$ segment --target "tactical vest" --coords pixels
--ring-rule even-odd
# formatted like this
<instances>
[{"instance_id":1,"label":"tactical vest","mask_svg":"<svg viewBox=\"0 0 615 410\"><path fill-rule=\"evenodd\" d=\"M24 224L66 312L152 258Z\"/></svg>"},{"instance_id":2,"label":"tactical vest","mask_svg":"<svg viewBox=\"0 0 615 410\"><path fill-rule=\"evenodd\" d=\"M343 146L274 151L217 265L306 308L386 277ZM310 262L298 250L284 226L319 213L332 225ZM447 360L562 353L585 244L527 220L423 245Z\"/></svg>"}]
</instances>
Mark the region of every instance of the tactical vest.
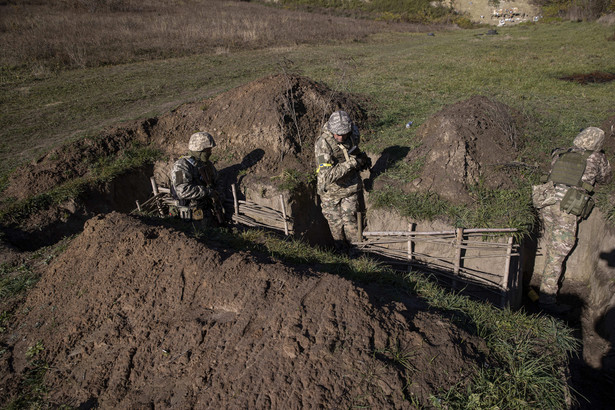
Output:
<instances>
[{"instance_id":1,"label":"tactical vest","mask_svg":"<svg viewBox=\"0 0 615 410\"><path fill-rule=\"evenodd\" d=\"M566 192L560 203L560 210L570 214L586 218L593 208L594 204L589 192L593 191L593 186L582 181L582 177L585 171L588 158L594 151L587 151L577 152L569 150L560 155L554 164L550 175L549 180L556 184L562 184L569 187Z\"/></svg>"},{"instance_id":2,"label":"tactical vest","mask_svg":"<svg viewBox=\"0 0 615 410\"><path fill-rule=\"evenodd\" d=\"M585 171L588 157L594 152L592 151L582 151L584 152L567 151L560 155L553 166L549 178L555 184L563 184L569 186L573 186L585 188L587 184L583 185L582 177Z\"/></svg>"}]
</instances>

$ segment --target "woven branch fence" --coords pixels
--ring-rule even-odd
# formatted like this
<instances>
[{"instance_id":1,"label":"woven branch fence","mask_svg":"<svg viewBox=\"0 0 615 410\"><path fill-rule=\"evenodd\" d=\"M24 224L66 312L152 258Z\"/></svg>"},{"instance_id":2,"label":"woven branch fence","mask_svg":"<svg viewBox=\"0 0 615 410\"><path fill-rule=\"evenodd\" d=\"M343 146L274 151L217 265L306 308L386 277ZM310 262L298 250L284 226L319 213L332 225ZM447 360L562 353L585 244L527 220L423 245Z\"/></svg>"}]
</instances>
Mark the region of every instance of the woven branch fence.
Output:
<instances>
[{"instance_id":1,"label":"woven branch fence","mask_svg":"<svg viewBox=\"0 0 615 410\"><path fill-rule=\"evenodd\" d=\"M358 236L353 243L359 251L377 256L395 268L408 271L414 268L431 273L442 283L481 299L489 300L500 307L513 306L519 302L515 300L520 284L520 274L518 269L519 245L515 243L514 236L519 230L512 228L490 229L469 229L459 228L455 230L427 232L415 231L416 224L410 223L407 231L364 232L362 215L358 213ZM232 199L226 199L225 204L233 209L230 220L234 223L250 227L274 230L292 236L292 218L287 214L283 195L279 195L279 210L249 201L238 199L236 186L232 185ZM142 204L137 201L137 211L158 213L163 217L168 216L168 207L175 203L168 188L160 187L151 179L153 196Z\"/></svg>"},{"instance_id":2,"label":"woven branch fence","mask_svg":"<svg viewBox=\"0 0 615 410\"><path fill-rule=\"evenodd\" d=\"M432 273L439 280L450 286L482 299L487 299L502 307L516 305L515 299L520 283L517 265L519 254L519 246L514 239L514 235L519 230L512 228L490 229L467 229L459 228L454 230L426 232L415 231L416 224L409 224L407 231L363 232L360 213L358 220L359 232L358 238L353 243L360 251L378 256L398 269L407 270L415 268Z\"/></svg>"},{"instance_id":3,"label":"woven branch fence","mask_svg":"<svg viewBox=\"0 0 615 410\"><path fill-rule=\"evenodd\" d=\"M282 232L287 236L292 234L292 219L287 215L285 202L282 194L279 195L280 210L275 209L252 202L238 199L236 187L233 183L232 188L233 198L224 200L225 204L233 207L233 212L230 217L231 222L251 227L266 229ZM132 212L144 212L157 214L162 217L169 216L168 208L177 204L177 200L172 197L169 188L159 186L153 177L150 180L152 187L153 196L142 203L136 201L137 208Z\"/></svg>"}]
</instances>

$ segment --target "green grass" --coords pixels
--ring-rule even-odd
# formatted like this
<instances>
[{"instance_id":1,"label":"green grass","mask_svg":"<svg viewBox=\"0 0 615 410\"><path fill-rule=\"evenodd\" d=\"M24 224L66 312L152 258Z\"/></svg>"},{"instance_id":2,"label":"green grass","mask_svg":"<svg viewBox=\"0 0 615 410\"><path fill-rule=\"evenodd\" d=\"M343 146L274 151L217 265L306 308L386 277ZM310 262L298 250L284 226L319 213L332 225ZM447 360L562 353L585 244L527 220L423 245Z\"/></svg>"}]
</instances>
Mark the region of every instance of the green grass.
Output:
<instances>
[{"instance_id":1,"label":"green grass","mask_svg":"<svg viewBox=\"0 0 615 410\"><path fill-rule=\"evenodd\" d=\"M375 208L390 208L397 209L401 216L406 216L413 219L428 220L445 217L450 224L456 227L477 227L488 228L509 227L519 229L518 235L522 236L530 232L535 220L535 215L531 203L529 185L519 189L493 190L479 185L470 187L470 192L475 202L470 206L457 205L442 199L434 193L404 193L400 189L388 188L376 191L371 194L370 198Z\"/></svg>"},{"instance_id":2,"label":"green grass","mask_svg":"<svg viewBox=\"0 0 615 410\"><path fill-rule=\"evenodd\" d=\"M384 21L395 22L404 21L422 23L433 23L454 22L469 26L470 22L446 6L442 3L434 5L432 0L373 0L369 1L355 0L282 0L279 2L285 6L303 7L309 9L332 9L344 14L355 15L371 18Z\"/></svg>"},{"instance_id":3,"label":"green grass","mask_svg":"<svg viewBox=\"0 0 615 410\"><path fill-rule=\"evenodd\" d=\"M20 387L19 394L6 405L5 409L9 410L26 409L24 408L35 409L46 408L50 406L45 399L48 389L44 382L44 377L50 366L40 357L44 349L42 341L38 341L28 348L25 355L28 363L27 367L23 373L20 383Z\"/></svg>"},{"instance_id":4,"label":"green grass","mask_svg":"<svg viewBox=\"0 0 615 410\"><path fill-rule=\"evenodd\" d=\"M40 274L36 268L41 265L47 265L53 259L65 250L72 238L69 237L62 240L56 244L51 246L41 248L29 255L24 262L16 265L12 265L7 263L0 264L0 302L22 296L25 292L33 287L40 278ZM9 312L2 312L0 315L0 326L4 327L11 316Z\"/></svg>"}]
</instances>

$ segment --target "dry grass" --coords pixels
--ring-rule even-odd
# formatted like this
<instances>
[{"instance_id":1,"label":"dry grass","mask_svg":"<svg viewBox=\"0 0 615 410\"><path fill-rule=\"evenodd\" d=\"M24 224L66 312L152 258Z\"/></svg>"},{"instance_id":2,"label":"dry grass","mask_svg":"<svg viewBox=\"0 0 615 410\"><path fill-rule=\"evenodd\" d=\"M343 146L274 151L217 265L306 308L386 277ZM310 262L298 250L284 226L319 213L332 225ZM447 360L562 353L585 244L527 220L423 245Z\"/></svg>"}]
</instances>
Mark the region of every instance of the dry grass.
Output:
<instances>
[{"instance_id":1,"label":"dry grass","mask_svg":"<svg viewBox=\"0 0 615 410\"><path fill-rule=\"evenodd\" d=\"M199 54L220 54L242 49L255 49L308 43L312 44L359 41L376 32L389 31L426 31L434 28L404 23L390 23L331 16L274 8L248 2L212 0L142 0L95 0L31 1L0 5L0 65L4 70L27 69L34 73L67 68L92 67Z\"/></svg>"}]
</instances>

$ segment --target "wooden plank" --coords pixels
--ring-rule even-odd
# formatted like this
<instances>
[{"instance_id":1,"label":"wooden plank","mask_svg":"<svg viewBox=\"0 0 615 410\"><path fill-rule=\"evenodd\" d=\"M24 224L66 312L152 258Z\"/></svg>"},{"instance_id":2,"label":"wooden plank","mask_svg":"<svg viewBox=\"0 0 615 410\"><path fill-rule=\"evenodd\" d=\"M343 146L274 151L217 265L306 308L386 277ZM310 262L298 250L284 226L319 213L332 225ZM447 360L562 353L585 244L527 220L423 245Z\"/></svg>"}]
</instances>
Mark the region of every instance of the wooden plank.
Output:
<instances>
[{"instance_id":1,"label":"wooden plank","mask_svg":"<svg viewBox=\"0 0 615 410\"><path fill-rule=\"evenodd\" d=\"M284 201L283 196L281 193L279 196L280 200L283 218L284 224L284 228L285 234L287 237L289 233L288 228L288 224L286 214L285 204Z\"/></svg>"},{"instance_id":2,"label":"wooden plank","mask_svg":"<svg viewBox=\"0 0 615 410\"><path fill-rule=\"evenodd\" d=\"M510 270L510 266L512 253L513 243L514 238L511 236L508 241L508 247L506 257L504 270L504 274L502 280L501 287L503 291L501 303L503 307L506 304L510 289L508 287L508 282Z\"/></svg>"}]
</instances>

